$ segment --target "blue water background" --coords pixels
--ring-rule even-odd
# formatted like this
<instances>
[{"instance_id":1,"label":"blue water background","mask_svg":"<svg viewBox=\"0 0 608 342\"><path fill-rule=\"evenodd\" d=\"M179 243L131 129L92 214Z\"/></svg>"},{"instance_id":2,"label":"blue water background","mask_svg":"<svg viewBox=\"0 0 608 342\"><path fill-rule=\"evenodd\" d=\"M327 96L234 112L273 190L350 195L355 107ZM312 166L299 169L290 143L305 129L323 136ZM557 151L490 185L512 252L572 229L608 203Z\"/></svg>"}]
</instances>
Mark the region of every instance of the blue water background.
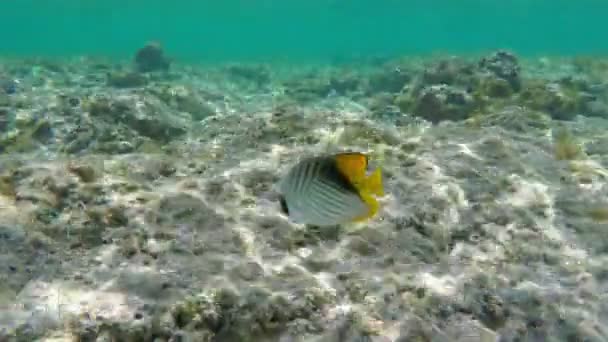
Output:
<instances>
[{"instance_id":1,"label":"blue water background","mask_svg":"<svg viewBox=\"0 0 608 342\"><path fill-rule=\"evenodd\" d=\"M499 48L510 49L522 55L553 55L606 54L608 50L608 1L600 0L309 0L216 0L182 1L132 0L2 0L0 4L0 56L50 56L101 55L116 58L129 58L139 46L150 40L161 41L169 55L181 61L217 61L286 59L301 60L380 56L397 54L460 53L476 53Z\"/></svg>"}]
</instances>

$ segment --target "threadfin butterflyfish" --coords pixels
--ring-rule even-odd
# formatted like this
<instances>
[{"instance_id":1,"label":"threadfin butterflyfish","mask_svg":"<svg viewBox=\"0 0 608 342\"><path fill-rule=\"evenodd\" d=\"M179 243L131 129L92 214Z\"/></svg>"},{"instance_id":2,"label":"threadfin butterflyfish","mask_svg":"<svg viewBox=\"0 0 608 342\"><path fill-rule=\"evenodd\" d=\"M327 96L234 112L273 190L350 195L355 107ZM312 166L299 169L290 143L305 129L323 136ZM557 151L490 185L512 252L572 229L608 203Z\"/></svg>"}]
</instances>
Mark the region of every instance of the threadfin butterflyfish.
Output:
<instances>
[{"instance_id":1,"label":"threadfin butterflyfish","mask_svg":"<svg viewBox=\"0 0 608 342\"><path fill-rule=\"evenodd\" d=\"M302 160L289 170L280 183L280 204L282 212L288 216L290 220L296 223L320 226L327 226L364 221L374 216L378 211L379 205L375 197L384 195L380 168L376 168L370 175L367 174L368 164L368 158L365 154L356 152L349 152L331 155L311 157Z\"/></svg>"}]
</instances>

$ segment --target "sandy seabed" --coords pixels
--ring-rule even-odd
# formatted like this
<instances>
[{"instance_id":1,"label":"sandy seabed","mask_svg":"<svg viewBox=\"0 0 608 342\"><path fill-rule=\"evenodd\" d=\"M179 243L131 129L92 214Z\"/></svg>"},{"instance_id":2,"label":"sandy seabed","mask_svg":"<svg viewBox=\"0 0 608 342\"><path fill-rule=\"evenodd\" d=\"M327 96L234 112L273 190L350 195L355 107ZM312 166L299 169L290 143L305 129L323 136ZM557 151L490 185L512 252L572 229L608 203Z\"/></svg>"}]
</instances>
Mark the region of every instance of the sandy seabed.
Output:
<instances>
[{"instance_id":1,"label":"sandy seabed","mask_svg":"<svg viewBox=\"0 0 608 342\"><path fill-rule=\"evenodd\" d=\"M129 63L119 64L88 58L64 61L16 60L0 62L0 126L2 130L0 176L0 341L402 341L608 341L608 84L608 61L589 59L560 59L520 60L510 53L498 52L481 58L448 57L356 62L365 64L288 67L239 64L212 66L172 65L168 72L134 72ZM346 150L369 152L373 163L383 168L385 192L380 213L366 223L323 228L294 225L280 213L276 190L278 180L300 157Z\"/></svg>"}]
</instances>

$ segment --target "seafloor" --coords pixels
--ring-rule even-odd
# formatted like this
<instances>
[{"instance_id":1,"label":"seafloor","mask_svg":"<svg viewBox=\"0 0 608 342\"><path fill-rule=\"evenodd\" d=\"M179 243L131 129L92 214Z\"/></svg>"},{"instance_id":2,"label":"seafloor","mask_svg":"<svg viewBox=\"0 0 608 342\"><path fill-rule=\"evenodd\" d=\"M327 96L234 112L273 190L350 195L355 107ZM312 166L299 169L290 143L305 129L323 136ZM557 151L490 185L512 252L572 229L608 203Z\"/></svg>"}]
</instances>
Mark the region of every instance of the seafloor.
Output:
<instances>
[{"instance_id":1,"label":"seafloor","mask_svg":"<svg viewBox=\"0 0 608 342\"><path fill-rule=\"evenodd\" d=\"M0 341L281 341L396 341L403 342L442 341L608 341L608 59L593 57L523 59L502 50L484 56L375 59L328 65L184 65L154 56L121 63L92 58L65 60L5 60L0 63ZM367 223L325 229L292 225L280 212L275 188L280 176L302 156L341 150L369 151L373 162L384 169L385 195L379 215Z\"/></svg>"}]
</instances>

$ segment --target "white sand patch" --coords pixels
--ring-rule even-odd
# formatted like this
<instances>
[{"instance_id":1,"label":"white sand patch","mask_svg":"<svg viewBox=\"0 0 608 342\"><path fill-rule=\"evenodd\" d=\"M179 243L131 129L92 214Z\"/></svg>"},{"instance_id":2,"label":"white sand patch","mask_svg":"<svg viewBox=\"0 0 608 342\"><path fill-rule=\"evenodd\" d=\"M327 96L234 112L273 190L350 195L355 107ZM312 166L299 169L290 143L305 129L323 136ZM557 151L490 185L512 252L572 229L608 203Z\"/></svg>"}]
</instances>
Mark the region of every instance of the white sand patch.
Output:
<instances>
[{"instance_id":1,"label":"white sand patch","mask_svg":"<svg viewBox=\"0 0 608 342\"><path fill-rule=\"evenodd\" d=\"M3 311L0 318L0 328L4 327L10 329L28 322L35 329L46 330L45 327L58 326L66 317L87 314L93 317L101 317L119 320L131 320L135 312L134 303L130 302L126 295L120 292L89 289L68 282L58 281L47 282L40 280L35 280L28 283L20 293L10 311Z\"/></svg>"},{"instance_id":2,"label":"white sand patch","mask_svg":"<svg viewBox=\"0 0 608 342\"><path fill-rule=\"evenodd\" d=\"M548 206L552 203L552 199L549 193L548 186L542 183L524 179L518 175L512 175L509 179L514 186L513 188L513 192L505 195L505 202L515 207L523 207L540 206L538 205Z\"/></svg>"},{"instance_id":3,"label":"white sand patch","mask_svg":"<svg viewBox=\"0 0 608 342\"><path fill-rule=\"evenodd\" d=\"M420 283L426 288L439 295L446 296L455 296L458 292L457 279L452 276L448 275L437 277L427 272L423 272L418 275Z\"/></svg>"},{"instance_id":4,"label":"white sand patch","mask_svg":"<svg viewBox=\"0 0 608 342\"><path fill-rule=\"evenodd\" d=\"M482 160L483 158L481 157L473 151L471 150L467 144L457 144L457 145L459 148L460 153L464 154L464 155L478 160Z\"/></svg>"}]
</instances>

